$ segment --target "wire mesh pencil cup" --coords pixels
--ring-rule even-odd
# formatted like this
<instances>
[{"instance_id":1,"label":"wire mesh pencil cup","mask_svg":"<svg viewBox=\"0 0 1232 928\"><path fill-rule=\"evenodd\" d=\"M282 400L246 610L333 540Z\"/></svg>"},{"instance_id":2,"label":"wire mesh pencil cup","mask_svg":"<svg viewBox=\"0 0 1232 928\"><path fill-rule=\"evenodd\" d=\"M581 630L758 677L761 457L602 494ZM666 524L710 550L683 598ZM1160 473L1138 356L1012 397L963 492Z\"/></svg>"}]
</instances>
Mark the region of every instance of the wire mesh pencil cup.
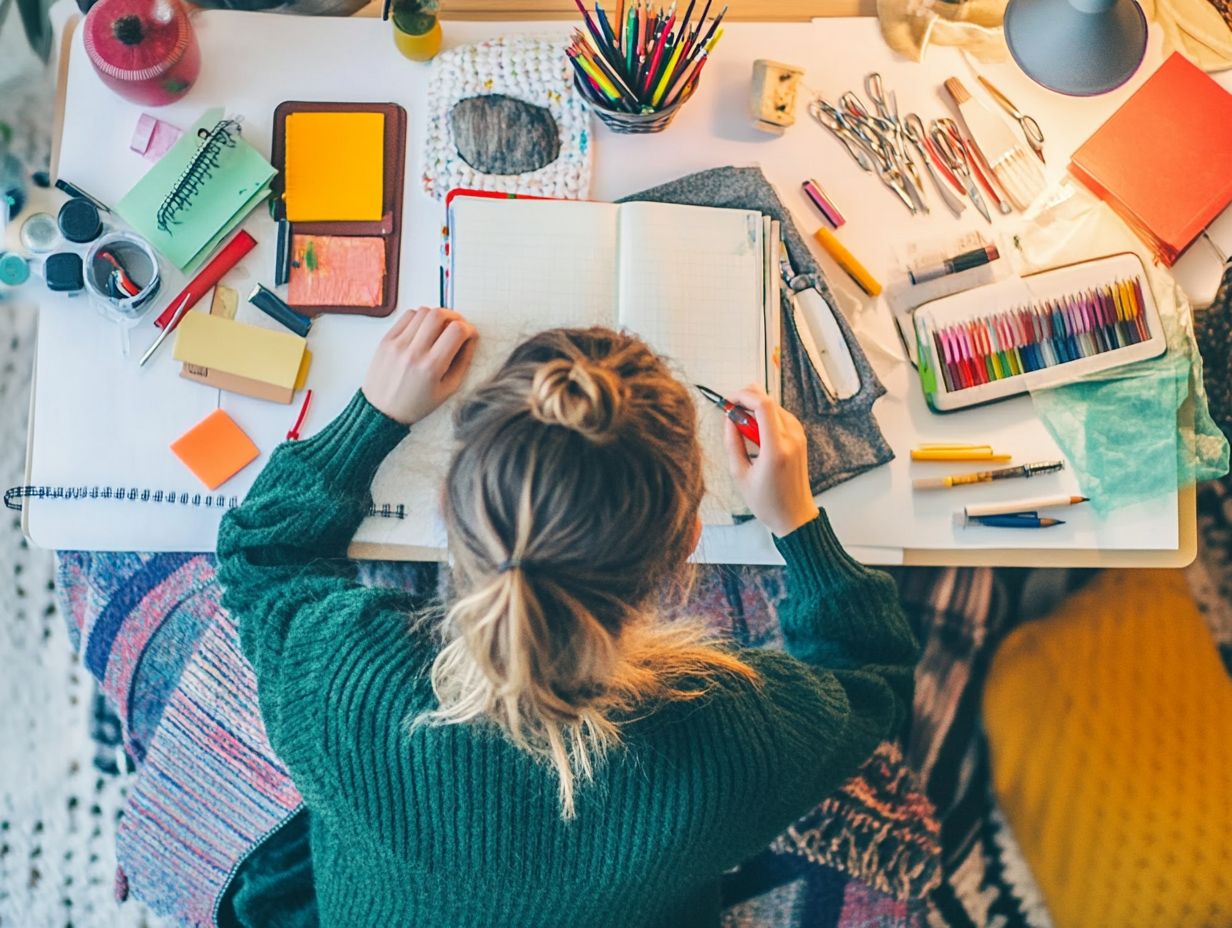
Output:
<instances>
[{"instance_id":1,"label":"wire mesh pencil cup","mask_svg":"<svg viewBox=\"0 0 1232 928\"><path fill-rule=\"evenodd\" d=\"M662 131L670 124L681 107L694 94L696 82L691 83L672 104L664 108L645 112L632 112L615 109L611 103L582 81L575 74L574 83L579 93L587 102L590 108L605 125L614 132L628 134L648 134Z\"/></svg>"}]
</instances>

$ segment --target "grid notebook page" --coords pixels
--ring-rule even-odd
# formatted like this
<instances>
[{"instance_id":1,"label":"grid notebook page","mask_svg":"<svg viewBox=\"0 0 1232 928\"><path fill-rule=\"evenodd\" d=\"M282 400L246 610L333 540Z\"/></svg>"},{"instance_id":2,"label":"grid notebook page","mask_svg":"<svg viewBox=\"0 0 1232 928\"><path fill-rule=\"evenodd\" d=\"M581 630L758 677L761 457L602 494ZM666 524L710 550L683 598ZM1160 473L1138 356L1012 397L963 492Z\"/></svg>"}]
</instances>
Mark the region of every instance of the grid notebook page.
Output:
<instances>
[{"instance_id":1,"label":"grid notebook page","mask_svg":"<svg viewBox=\"0 0 1232 928\"><path fill-rule=\"evenodd\" d=\"M453 203L451 232L454 307L475 325L480 333L471 371L461 392L492 375L524 338L545 329L561 326L615 325L617 207L608 204L473 198L459 198ZM409 437L385 461L374 480L373 497L406 503L408 517L395 528L377 527L395 535L382 540L405 545L444 546L445 534L439 508L440 491L452 452L452 413L456 397L413 429Z\"/></svg>"},{"instance_id":2,"label":"grid notebook page","mask_svg":"<svg viewBox=\"0 0 1232 928\"><path fill-rule=\"evenodd\" d=\"M765 385L765 258L762 215L757 212L647 203L629 203L621 206L619 321L671 359L683 379L727 393L752 383ZM699 405L699 434L705 458L708 499L703 503L702 520L708 524L730 523L730 515L746 509L728 474L723 443L723 417L715 408Z\"/></svg>"}]
</instances>

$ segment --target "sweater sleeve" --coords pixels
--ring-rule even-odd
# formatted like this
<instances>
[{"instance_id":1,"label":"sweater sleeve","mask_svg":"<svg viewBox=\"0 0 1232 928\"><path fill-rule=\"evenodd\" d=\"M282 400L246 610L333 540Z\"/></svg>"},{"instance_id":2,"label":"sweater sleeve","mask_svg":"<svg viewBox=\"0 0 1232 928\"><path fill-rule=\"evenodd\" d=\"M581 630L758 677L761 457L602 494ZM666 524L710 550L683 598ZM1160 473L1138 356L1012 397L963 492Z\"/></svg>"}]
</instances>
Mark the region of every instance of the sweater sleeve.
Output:
<instances>
[{"instance_id":1,"label":"sweater sleeve","mask_svg":"<svg viewBox=\"0 0 1232 928\"><path fill-rule=\"evenodd\" d=\"M410 601L402 592L369 588L358 583L356 565L345 557L348 545L371 505L370 485L381 462L408 432L408 428L386 417L358 393L341 414L315 437L276 448L242 505L224 516L217 542L218 574L224 589L222 603L237 619L242 650L255 669L262 715L270 741L307 797L319 799L338 793L339 767L350 753L351 733L361 725L386 725L397 731L396 704L380 695L404 691L430 660L430 641L411 632ZM383 679L373 680L374 666Z\"/></svg>"},{"instance_id":2,"label":"sweater sleeve","mask_svg":"<svg viewBox=\"0 0 1232 928\"><path fill-rule=\"evenodd\" d=\"M883 740L897 736L909 714L918 645L902 611L896 586L887 573L863 567L843 550L823 510L816 519L776 542L787 563L788 595L779 612L787 653L744 652L763 678L763 721L776 774L772 791L778 803L775 816L778 828L795 819L847 780Z\"/></svg>"}]
</instances>

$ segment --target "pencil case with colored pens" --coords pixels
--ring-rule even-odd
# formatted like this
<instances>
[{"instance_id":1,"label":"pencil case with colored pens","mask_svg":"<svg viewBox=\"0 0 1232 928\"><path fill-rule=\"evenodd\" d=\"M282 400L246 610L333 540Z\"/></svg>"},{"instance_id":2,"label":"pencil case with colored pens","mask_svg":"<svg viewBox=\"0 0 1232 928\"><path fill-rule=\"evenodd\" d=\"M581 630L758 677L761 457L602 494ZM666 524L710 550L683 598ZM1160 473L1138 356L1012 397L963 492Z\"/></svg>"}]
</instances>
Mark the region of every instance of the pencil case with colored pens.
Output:
<instances>
[{"instance_id":1,"label":"pencil case with colored pens","mask_svg":"<svg viewBox=\"0 0 1232 928\"><path fill-rule=\"evenodd\" d=\"M1116 367L1157 357L1166 351L1166 338L1142 262L1135 253L1122 253L1020 277L1012 277L923 304L913 312L920 378L927 402L934 412L949 412L1073 382Z\"/></svg>"}]
</instances>

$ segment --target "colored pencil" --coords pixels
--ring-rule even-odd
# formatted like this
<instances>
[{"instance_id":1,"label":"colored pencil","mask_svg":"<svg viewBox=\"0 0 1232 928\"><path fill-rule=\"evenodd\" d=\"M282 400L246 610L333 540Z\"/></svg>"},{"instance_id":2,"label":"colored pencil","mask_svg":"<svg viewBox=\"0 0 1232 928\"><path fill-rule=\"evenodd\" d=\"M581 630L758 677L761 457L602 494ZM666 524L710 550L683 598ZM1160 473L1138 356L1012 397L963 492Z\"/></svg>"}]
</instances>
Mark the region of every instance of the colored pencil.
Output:
<instances>
[{"instance_id":1,"label":"colored pencil","mask_svg":"<svg viewBox=\"0 0 1232 928\"><path fill-rule=\"evenodd\" d=\"M583 20L574 37L576 56L571 56L583 88L589 87L599 94L592 101L604 105L615 102L608 89L615 88L623 108L648 113L669 107L688 97L697 83L704 65L723 34L721 23L727 11L726 7L711 20L709 16L711 0L706 0L699 19L695 14L698 0L689 0L682 16L678 16L676 3L653 10L648 0L616 0L610 13L598 1L591 10L580 0L574 0Z\"/></svg>"},{"instance_id":2,"label":"colored pencil","mask_svg":"<svg viewBox=\"0 0 1232 928\"><path fill-rule=\"evenodd\" d=\"M1101 287L940 326L929 320L921 336L936 354L936 364L948 391L965 389L1043 370L1147 341L1152 337L1145 312L1141 278L1116 281Z\"/></svg>"},{"instance_id":3,"label":"colored pencil","mask_svg":"<svg viewBox=\"0 0 1232 928\"><path fill-rule=\"evenodd\" d=\"M669 90L665 98L665 105L671 106L681 95L683 91L700 72L708 56L705 50L679 75Z\"/></svg>"},{"instance_id":4,"label":"colored pencil","mask_svg":"<svg viewBox=\"0 0 1232 928\"><path fill-rule=\"evenodd\" d=\"M672 13L667 21L658 28L654 42L654 48L647 71L641 86L641 99L647 99L651 92L660 67L668 35L674 22L676 14Z\"/></svg>"}]
</instances>

